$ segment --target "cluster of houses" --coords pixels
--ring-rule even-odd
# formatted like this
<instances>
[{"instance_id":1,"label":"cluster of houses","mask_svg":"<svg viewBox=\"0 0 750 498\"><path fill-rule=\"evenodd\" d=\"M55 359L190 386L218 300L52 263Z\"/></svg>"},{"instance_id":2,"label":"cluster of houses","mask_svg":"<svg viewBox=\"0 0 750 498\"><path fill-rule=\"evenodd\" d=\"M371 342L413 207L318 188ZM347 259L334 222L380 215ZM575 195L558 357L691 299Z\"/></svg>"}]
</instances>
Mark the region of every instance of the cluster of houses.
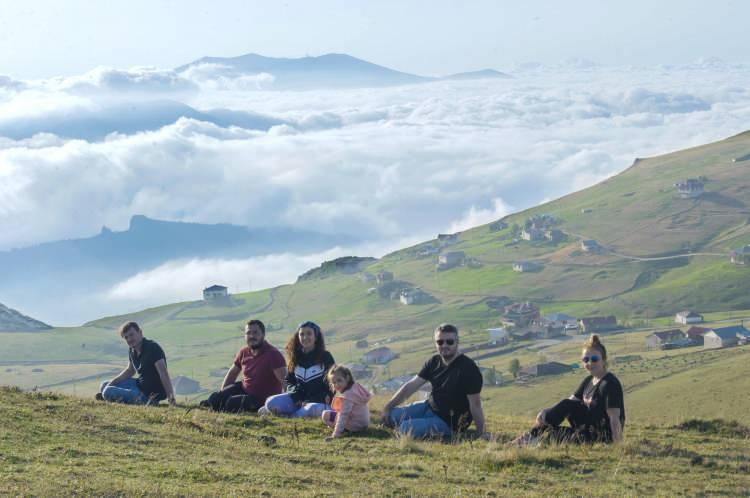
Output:
<instances>
[{"instance_id":1,"label":"cluster of houses","mask_svg":"<svg viewBox=\"0 0 750 498\"><path fill-rule=\"evenodd\" d=\"M563 313L554 313L541 317L538 304L528 302L515 302L505 306L500 320L503 327L514 329L513 337L520 339L557 337L562 335L583 333L585 334L607 332L620 328L614 315L577 318Z\"/></svg>"},{"instance_id":2,"label":"cluster of houses","mask_svg":"<svg viewBox=\"0 0 750 498\"><path fill-rule=\"evenodd\" d=\"M656 332L647 336L645 341L647 349L657 349L666 350L686 347L701 346L705 349L715 349L747 344L750 339L750 332L742 325L713 328L700 327L695 325L684 331L678 328ZM675 322L685 325L690 325L703 322L704 317L696 312L688 310L679 312L675 316Z\"/></svg>"},{"instance_id":3,"label":"cluster of houses","mask_svg":"<svg viewBox=\"0 0 750 498\"><path fill-rule=\"evenodd\" d=\"M527 219L521 232L521 239L528 241L541 241L545 240L555 243L565 240L566 234L561 230L554 227L560 222L550 214L537 214Z\"/></svg>"},{"instance_id":4,"label":"cluster of houses","mask_svg":"<svg viewBox=\"0 0 750 498\"><path fill-rule=\"evenodd\" d=\"M741 325L713 328L693 326L686 331L679 329L656 332L646 337L646 345L647 349L659 349L664 350L695 346L701 346L705 349L717 349L747 344L750 340L750 331Z\"/></svg>"},{"instance_id":5,"label":"cluster of houses","mask_svg":"<svg viewBox=\"0 0 750 498\"><path fill-rule=\"evenodd\" d=\"M690 178L683 181L673 184L681 198L697 198L701 196L704 192L704 183L697 179Z\"/></svg>"}]
</instances>

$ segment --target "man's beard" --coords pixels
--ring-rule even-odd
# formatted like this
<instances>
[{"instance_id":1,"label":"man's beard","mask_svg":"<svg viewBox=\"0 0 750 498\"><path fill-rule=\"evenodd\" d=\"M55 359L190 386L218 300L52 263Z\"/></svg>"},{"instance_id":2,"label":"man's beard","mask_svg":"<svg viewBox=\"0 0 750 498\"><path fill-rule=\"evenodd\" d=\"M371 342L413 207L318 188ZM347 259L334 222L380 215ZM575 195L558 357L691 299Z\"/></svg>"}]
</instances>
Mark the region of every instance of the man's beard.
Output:
<instances>
[{"instance_id":1,"label":"man's beard","mask_svg":"<svg viewBox=\"0 0 750 498\"><path fill-rule=\"evenodd\" d=\"M454 352L446 354L440 353L439 353L441 357L444 361L449 361L456 357L457 352L454 351Z\"/></svg>"},{"instance_id":2,"label":"man's beard","mask_svg":"<svg viewBox=\"0 0 750 498\"><path fill-rule=\"evenodd\" d=\"M261 339L260 341L255 344L251 344L250 347L251 349L256 350L260 349L262 346L264 342L264 339Z\"/></svg>"}]
</instances>

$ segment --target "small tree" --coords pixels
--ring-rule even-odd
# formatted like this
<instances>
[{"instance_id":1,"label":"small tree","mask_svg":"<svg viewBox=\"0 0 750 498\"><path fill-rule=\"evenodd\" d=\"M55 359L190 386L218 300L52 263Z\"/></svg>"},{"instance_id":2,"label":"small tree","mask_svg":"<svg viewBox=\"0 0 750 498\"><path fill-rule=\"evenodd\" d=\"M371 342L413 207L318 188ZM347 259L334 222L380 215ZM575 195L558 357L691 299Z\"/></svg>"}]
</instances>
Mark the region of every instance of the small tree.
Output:
<instances>
[{"instance_id":1,"label":"small tree","mask_svg":"<svg viewBox=\"0 0 750 498\"><path fill-rule=\"evenodd\" d=\"M518 373L519 373L521 369L521 365L520 362L517 358L513 358L510 363L510 365L509 370L512 375L514 379L518 377Z\"/></svg>"}]
</instances>

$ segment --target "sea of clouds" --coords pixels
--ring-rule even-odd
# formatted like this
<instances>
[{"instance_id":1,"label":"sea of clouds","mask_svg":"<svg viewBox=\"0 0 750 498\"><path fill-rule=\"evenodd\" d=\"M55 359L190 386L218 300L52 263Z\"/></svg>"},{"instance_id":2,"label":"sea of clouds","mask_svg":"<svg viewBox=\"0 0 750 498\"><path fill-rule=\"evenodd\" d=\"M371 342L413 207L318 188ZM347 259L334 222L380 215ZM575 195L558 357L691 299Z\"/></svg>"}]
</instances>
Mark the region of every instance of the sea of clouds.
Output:
<instances>
[{"instance_id":1,"label":"sea of clouds","mask_svg":"<svg viewBox=\"0 0 750 498\"><path fill-rule=\"evenodd\" d=\"M346 254L381 255L402 245L434 237L436 233L462 230L596 183L627 168L635 159L722 139L750 128L750 66L708 60L685 66L605 67L592 64L524 65L508 71L514 78L437 82L388 88L323 91L273 91L273 74L229 76L216 64L193 67L183 73L152 68L115 69L97 68L83 75L26 81L0 77L0 140L0 250L96 234L102 225L124 230L133 213L169 220L248 225L286 225L325 232L352 234L365 241L360 247L332 248L322 254L280 254L235 261L207 260L175 261L130 277L97 298L114 311L196 297L195 287L225 281L234 291L283 284L324 259ZM127 132L106 132L97 140L63 132L49 133L49 123L76 122L79 128L117 123L127 115ZM215 117L217 108L224 114L259 117L259 126L228 125ZM198 112L192 117L170 117L163 103L178 103ZM134 114L122 113L130 106L139 110Z\"/></svg>"}]
</instances>

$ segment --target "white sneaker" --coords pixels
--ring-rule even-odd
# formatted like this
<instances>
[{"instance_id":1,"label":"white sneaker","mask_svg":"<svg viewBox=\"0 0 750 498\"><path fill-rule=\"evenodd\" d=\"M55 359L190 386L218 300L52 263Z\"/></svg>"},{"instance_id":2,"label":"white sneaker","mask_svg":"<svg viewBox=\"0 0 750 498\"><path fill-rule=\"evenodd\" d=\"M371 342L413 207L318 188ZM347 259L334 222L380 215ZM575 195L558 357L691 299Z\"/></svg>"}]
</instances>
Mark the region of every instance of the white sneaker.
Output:
<instances>
[{"instance_id":1,"label":"white sneaker","mask_svg":"<svg viewBox=\"0 0 750 498\"><path fill-rule=\"evenodd\" d=\"M272 414L269 409L265 406L263 406L258 409L257 414L262 417L268 416L272 415Z\"/></svg>"}]
</instances>

